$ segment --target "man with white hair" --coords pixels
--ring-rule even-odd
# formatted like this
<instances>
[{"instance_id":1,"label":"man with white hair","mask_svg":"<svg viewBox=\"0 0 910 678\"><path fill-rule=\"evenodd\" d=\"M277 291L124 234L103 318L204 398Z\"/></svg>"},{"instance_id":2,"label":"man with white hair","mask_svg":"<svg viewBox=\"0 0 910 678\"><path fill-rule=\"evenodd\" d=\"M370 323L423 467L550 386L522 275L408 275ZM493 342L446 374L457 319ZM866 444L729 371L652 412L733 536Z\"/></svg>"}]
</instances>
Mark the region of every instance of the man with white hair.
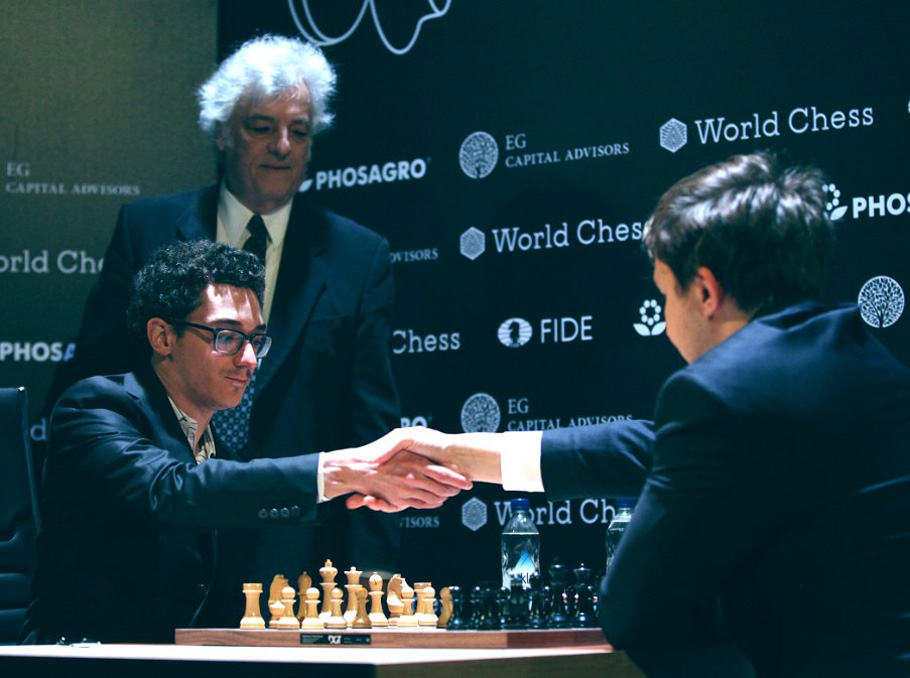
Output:
<instances>
[{"instance_id":1,"label":"man with white hair","mask_svg":"<svg viewBox=\"0 0 910 678\"><path fill-rule=\"evenodd\" d=\"M200 126L213 140L222 176L220 184L177 194L138 200L122 207L101 275L88 298L69 381L93 375L125 372L148 360L148 347L128 338L125 317L130 280L156 249L175 240L211 239L254 251L265 262L267 283L263 312L275 345L259 367L239 407L217 415L213 423L221 439L243 458L288 456L363 445L399 424L398 400L391 369L389 344L393 290L388 242L363 226L314 205L299 189L304 180L313 137L332 122L329 101L335 89L335 73L319 49L296 39L267 35L247 41L199 88ZM347 516L341 507L326 507L320 528L288 528L273 541L250 549L260 561L249 575L263 577L317 566L328 557L369 569L394 570L399 538L396 521L362 512Z\"/></svg>"}]
</instances>

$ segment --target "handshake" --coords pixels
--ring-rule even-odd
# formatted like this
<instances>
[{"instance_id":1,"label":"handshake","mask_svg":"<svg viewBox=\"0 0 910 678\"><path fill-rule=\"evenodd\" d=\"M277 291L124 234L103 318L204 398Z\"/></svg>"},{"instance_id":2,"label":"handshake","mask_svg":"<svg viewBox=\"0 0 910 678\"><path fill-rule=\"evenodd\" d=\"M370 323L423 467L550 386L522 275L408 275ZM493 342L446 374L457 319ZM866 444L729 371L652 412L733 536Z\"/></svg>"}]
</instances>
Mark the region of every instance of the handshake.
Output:
<instances>
[{"instance_id":1,"label":"handshake","mask_svg":"<svg viewBox=\"0 0 910 678\"><path fill-rule=\"evenodd\" d=\"M395 512L410 508L427 509L438 508L447 499L473 486L473 482L502 483L501 456L504 448L519 449L525 445L533 445L540 434L535 432L448 434L424 427L395 429L382 438L361 447L328 452L323 455L324 497L330 499L347 494L346 504L349 509L364 507L377 511Z\"/></svg>"}]
</instances>

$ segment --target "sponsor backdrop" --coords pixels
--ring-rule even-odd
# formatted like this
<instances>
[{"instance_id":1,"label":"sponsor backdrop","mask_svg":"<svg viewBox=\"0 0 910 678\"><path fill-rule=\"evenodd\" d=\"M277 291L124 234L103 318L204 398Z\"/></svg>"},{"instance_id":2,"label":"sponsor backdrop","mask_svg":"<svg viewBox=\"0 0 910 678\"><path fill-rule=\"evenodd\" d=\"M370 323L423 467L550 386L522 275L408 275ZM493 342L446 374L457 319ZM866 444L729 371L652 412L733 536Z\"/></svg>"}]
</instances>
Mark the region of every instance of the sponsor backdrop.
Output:
<instances>
[{"instance_id":1,"label":"sponsor backdrop","mask_svg":"<svg viewBox=\"0 0 910 678\"><path fill-rule=\"evenodd\" d=\"M810 2L720 6L709 1L638 3L434 0L399 2L372 0L261 0L255 3L223 2L219 8L219 57L252 35L270 32L301 36L321 45L340 72L336 125L315 143L307 190L320 203L380 231L391 242L397 293L392 347L405 424L424 424L450 432L542 429L650 417L658 387L682 362L666 338L662 304L641 246L643 224L661 193L683 175L735 153L772 148L791 162L819 164L829 175L829 212L839 226L838 248L826 292L827 300L859 302L875 336L910 363L910 326L904 306L910 283L910 178L907 168L910 108L903 9L894 3ZM77 253L100 258L114 221L115 205L133 195L96 196L99 224L90 216L87 198L16 195L31 182L136 186L143 195L204 183L199 174L161 158L153 173L148 166L155 153L187 150L185 164L209 159L200 134L186 140L118 119L132 134L107 144L107 126L86 120L77 132L86 144L60 172L44 168L59 162L46 137L24 152L9 129L4 147L5 201L41 201L41 218L3 215L10 227L28 224L0 248L0 278L20 309L4 313L0 360L4 383L27 379L43 387L48 360L27 373L19 368L47 344L74 335L82 300L95 271ZM508 493L482 485L436 511L404 513L404 575L440 584L494 581L499 577L499 534L508 514ZM543 566L559 561L603 570L605 529L614 511L612 498L552 503L531 497L542 539ZM201 44L187 42L154 51L154 59L180 61L180 67L152 63L156 88L173 92L181 130L194 119L188 94L203 75L191 59ZM57 145L62 112L47 124L23 121L21 134L52 134ZM82 164L99 156L117 162L89 172ZM28 273L47 249L49 274ZM89 74L73 73L69 89L76 92ZM176 40L173 21L154 38ZM68 201L49 222L51 200Z\"/></svg>"}]
</instances>

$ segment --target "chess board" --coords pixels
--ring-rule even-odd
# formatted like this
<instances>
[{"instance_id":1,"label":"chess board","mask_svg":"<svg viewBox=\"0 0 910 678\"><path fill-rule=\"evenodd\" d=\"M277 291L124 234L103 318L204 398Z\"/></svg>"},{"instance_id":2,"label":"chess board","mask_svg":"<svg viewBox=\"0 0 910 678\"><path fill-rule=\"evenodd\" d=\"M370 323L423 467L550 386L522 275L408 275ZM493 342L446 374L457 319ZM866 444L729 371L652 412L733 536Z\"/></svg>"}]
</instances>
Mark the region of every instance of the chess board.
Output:
<instances>
[{"instance_id":1,"label":"chess board","mask_svg":"<svg viewBox=\"0 0 910 678\"><path fill-rule=\"evenodd\" d=\"M573 647L610 648L599 629L551 629L547 630L455 631L440 629L407 630L387 629L320 631L266 629L176 629L175 644L181 645L266 646L272 647L353 646L359 645L382 648L454 648L519 649Z\"/></svg>"}]
</instances>

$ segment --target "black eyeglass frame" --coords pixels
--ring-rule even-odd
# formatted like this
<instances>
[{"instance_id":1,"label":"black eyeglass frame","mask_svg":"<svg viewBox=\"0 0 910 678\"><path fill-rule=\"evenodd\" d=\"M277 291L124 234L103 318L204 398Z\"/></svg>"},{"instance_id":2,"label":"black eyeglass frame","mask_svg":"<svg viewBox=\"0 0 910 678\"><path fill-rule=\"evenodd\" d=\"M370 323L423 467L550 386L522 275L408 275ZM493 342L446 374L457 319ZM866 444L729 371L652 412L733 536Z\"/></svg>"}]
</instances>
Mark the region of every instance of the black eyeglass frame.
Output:
<instances>
[{"instance_id":1,"label":"black eyeglass frame","mask_svg":"<svg viewBox=\"0 0 910 678\"><path fill-rule=\"evenodd\" d=\"M222 355L234 355L241 351L245 344L248 343L252 346L257 358L263 358L267 355L272 343L272 337L264 333L259 332L255 332L249 335L234 329L226 328L218 328L189 321L183 320L173 320L168 322L172 325L182 325L212 332L213 336L212 342L213 348L216 352ZM235 350L230 352L218 347L218 343L219 335L226 334L237 336L243 339L237 346ZM260 340L258 347L254 340Z\"/></svg>"}]
</instances>

